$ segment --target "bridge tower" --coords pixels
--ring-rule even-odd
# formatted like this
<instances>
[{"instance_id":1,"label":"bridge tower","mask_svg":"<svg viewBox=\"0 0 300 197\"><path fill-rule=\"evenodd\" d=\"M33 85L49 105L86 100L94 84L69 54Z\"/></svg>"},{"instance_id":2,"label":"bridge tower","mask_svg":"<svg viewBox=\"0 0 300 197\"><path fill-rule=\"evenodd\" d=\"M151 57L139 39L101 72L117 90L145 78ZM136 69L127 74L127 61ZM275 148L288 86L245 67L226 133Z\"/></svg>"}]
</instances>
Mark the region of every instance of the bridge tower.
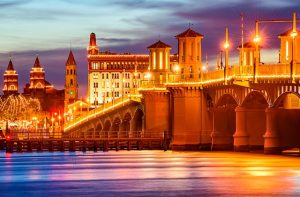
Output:
<instances>
[{"instance_id":1,"label":"bridge tower","mask_svg":"<svg viewBox=\"0 0 300 197\"><path fill-rule=\"evenodd\" d=\"M18 75L15 69L14 69L12 61L10 60L6 70L3 76L4 78L4 84L3 91L4 95L17 94L18 92Z\"/></svg>"},{"instance_id":2,"label":"bridge tower","mask_svg":"<svg viewBox=\"0 0 300 197\"><path fill-rule=\"evenodd\" d=\"M292 28L287 31L279 35L278 37L280 40L280 52L279 63L286 64L292 63L291 62L294 54L294 61L296 62L300 62L300 52L299 48L300 44L300 31L298 30L296 30L298 37L297 35L294 39L292 36L293 29ZM294 41L292 40L295 39Z\"/></svg>"},{"instance_id":3,"label":"bridge tower","mask_svg":"<svg viewBox=\"0 0 300 197\"><path fill-rule=\"evenodd\" d=\"M246 42L248 43L244 43L243 48L243 52L242 50L242 46L241 44L238 48L239 52L239 65L244 66L253 66L255 62L254 56L255 50L255 43L251 42Z\"/></svg>"},{"instance_id":4,"label":"bridge tower","mask_svg":"<svg viewBox=\"0 0 300 197\"><path fill-rule=\"evenodd\" d=\"M150 51L149 60L150 71L153 72L153 77L156 84L162 84L168 81L168 76L170 69L170 51L171 47L163 42L159 40L159 41L153 44L148 47L149 51Z\"/></svg>"},{"instance_id":5,"label":"bridge tower","mask_svg":"<svg viewBox=\"0 0 300 197\"><path fill-rule=\"evenodd\" d=\"M67 108L68 104L72 103L78 99L78 92L77 73L77 65L72 51L70 50L68 58L66 64L65 83L65 111Z\"/></svg>"},{"instance_id":6,"label":"bridge tower","mask_svg":"<svg viewBox=\"0 0 300 197\"><path fill-rule=\"evenodd\" d=\"M189 80L196 80L201 78L202 58L202 51L201 42L204 36L201 34L196 32L190 28L187 29L187 30L181 33L176 36L178 43L179 64L181 68L181 75L182 79Z\"/></svg>"}]
</instances>

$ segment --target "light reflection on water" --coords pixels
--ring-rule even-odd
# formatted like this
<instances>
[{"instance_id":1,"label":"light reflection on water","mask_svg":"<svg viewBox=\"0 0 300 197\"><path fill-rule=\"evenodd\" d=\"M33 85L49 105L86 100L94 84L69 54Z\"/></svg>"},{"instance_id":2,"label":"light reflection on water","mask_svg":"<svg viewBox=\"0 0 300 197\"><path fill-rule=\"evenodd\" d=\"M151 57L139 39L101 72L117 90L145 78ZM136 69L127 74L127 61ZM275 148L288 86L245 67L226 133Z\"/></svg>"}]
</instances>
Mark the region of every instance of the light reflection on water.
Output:
<instances>
[{"instance_id":1,"label":"light reflection on water","mask_svg":"<svg viewBox=\"0 0 300 197\"><path fill-rule=\"evenodd\" d=\"M273 195L282 196L300 196L300 158L277 156L268 156L256 154L248 154L224 152L200 152L124 151L112 152L100 152L96 153L92 152L83 153L79 152L73 153L68 152L8 154L0 151L0 196L47 196L51 195L70 196L98 196L102 194L106 196L213 196L217 195L236 196L246 195L267 196Z\"/></svg>"}]
</instances>

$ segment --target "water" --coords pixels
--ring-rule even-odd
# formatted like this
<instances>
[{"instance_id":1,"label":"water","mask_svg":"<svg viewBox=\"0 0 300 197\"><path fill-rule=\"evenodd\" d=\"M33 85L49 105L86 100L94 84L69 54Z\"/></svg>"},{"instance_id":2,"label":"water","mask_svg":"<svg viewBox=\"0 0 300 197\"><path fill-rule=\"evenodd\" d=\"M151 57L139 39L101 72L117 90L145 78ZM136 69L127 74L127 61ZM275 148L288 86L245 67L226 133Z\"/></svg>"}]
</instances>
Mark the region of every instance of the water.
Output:
<instances>
[{"instance_id":1,"label":"water","mask_svg":"<svg viewBox=\"0 0 300 197\"><path fill-rule=\"evenodd\" d=\"M122 151L112 152L62 153L37 153L7 154L0 151L0 196L52 196L56 197L71 196L300 196L300 157L269 156L247 153L247 154L227 152L204 152L140 151Z\"/></svg>"}]
</instances>

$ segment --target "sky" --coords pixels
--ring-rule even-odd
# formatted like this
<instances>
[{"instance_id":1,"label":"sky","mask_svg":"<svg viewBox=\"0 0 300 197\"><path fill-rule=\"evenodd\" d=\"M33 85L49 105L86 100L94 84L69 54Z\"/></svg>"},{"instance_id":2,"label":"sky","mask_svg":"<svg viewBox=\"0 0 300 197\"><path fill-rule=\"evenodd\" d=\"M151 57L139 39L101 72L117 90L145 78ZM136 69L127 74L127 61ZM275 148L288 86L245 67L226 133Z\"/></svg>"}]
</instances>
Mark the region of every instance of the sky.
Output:
<instances>
[{"instance_id":1,"label":"sky","mask_svg":"<svg viewBox=\"0 0 300 197\"><path fill-rule=\"evenodd\" d=\"M221 49L225 34L225 27L229 27L230 51L230 64L237 64L237 52L236 48L241 42L241 12L244 16L245 40L252 40L256 19L292 19L292 12L300 8L300 1L292 0L158 0L45 0L0 0L0 74L2 75L11 57L19 76L19 92L23 92L23 88L29 81L29 72L34 63L35 58L38 54L41 63L46 72L46 79L58 89L63 89L64 83L65 64L70 48L73 50L77 64L80 93L82 97L86 96L87 76L87 55L86 50L89 40L89 34L95 31L100 50L104 51L108 50L113 52L148 53L146 47L160 39L172 46L172 52L177 53L177 42L174 36L184 31L190 26L195 30L204 35L202 50L203 57L207 55L211 69L216 65L216 57ZM292 24L262 24L260 26L263 47L262 56L262 62L278 62L278 54L279 42L277 35L287 30ZM1 90L4 84L1 80L0 84Z\"/></svg>"}]
</instances>

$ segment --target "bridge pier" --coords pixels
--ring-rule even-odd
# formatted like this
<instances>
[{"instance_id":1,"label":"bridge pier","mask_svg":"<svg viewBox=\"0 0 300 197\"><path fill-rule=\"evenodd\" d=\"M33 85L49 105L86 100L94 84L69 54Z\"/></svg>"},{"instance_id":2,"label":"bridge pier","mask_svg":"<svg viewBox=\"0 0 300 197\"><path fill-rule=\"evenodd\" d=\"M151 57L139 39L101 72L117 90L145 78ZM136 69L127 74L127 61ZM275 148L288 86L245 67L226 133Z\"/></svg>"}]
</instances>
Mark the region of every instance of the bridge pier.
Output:
<instances>
[{"instance_id":1,"label":"bridge pier","mask_svg":"<svg viewBox=\"0 0 300 197\"><path fill-rule=\"evenodd\" d=\"M235 110L236 112L236 131L234 134L234 151L239 152L245 152L249 151L249 136L247 132L247 123L246 108L238 106Z\"/></svg>"},{"instance_id":2,"label":"bridge pier","mask_svg":"<svg viewBox=\"0 0 300 197\"><path fill-rule=\"evenodd\" d=\"M213 127L211 135L212 142L211 146L211 150L233 150L233 135L235 131L235 120L236 118L234 108L218 107L217 107L213 109L213 118L212 123L213 121Z\"/></svg>"},{"instance_id":3,"label":"bridge pier","mask_svg":"<svg viewBox=\"0 0 300 197\"><path fill-rule=\"evenodd\" d=\"M264 135L264 153L267 154L279 154L281 153L280 140L278 133L276 129L276 112L279 111L273 108L267 108L266 111L266 131Z\"/></svg>"}]
</instances>

